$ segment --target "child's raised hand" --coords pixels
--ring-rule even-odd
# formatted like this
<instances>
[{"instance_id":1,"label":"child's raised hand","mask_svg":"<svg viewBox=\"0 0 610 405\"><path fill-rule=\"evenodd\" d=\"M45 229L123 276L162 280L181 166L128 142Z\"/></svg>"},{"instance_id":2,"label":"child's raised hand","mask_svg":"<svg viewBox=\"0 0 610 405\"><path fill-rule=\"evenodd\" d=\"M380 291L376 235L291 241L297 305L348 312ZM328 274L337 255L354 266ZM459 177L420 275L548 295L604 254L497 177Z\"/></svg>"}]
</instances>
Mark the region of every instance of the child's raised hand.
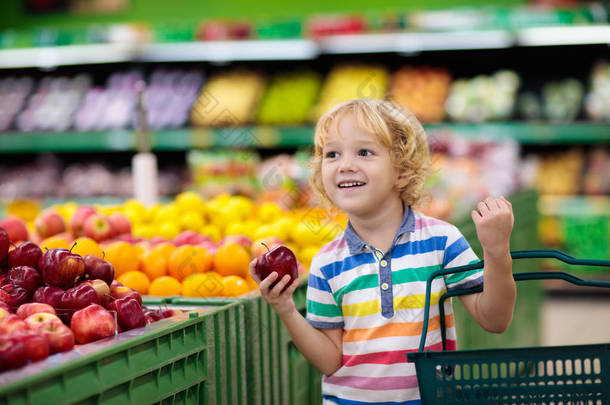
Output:
<instances>
[{"instance_id":1,"label":"child's raised hand","mask_svg":"<svg viewBox=\"0 0 610 405\"><path fill-rule=\"evenodd\" d=\"M259 286L261 295L279 315L290 313L295 310L295 305L292 296L299 284L299 278L295 279L289 286L290 279L290 275L286 275L271 288L270 287L278 277L278 272L273 272L263 280L260 280L256 274L255 269L257 259L255 258L249 263L249 271L251 276ZM282 293L282 291L286 285L286 289Z\"/></svg>"},{"instance_id":2,"label":"child's raised hand","mask_svg":"<svg viewBox=\"0 0 610 405\"><path fill-rule=\"evenodd\" d=\"M514 220L513 212L511 203L503 197L495 198L489 197L478 203L477 209L472 211L471 215L476 228L478 238L485 253L494 256L505 254L510 251L510 236L513 228Z\"/></svg>"}]
</instances>

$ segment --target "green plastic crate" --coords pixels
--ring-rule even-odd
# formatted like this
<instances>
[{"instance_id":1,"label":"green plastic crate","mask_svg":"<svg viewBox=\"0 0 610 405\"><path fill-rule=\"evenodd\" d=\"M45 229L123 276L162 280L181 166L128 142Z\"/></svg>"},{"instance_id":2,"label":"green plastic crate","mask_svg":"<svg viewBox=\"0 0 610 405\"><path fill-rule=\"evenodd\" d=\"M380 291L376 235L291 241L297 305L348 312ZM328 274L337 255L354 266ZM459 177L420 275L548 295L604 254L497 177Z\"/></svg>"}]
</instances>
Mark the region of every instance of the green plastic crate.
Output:
<instances>
[{"instance_id":1,"label":"green plastic crate","mask_svg":"<svg viewBox=\"0 0 610 405\"><path fill-rule=\"evenodd\" d=\"M237 303L226 303L220 306L208 303L209 311L199 315L194 313L184 321L163 320L146 327L151 330L126 340L124 333L115 337L117 343L90 354L79 357L73 352L66 352L75 358L55 367L51 364L62 355L55 355L46 360L49 364L49 369L0 386L0 404L18 405L23 404L149 404L163 403L180 404L186 403L240 405L246 403L245 357L245 337L244 333L245 317L243 307Z\"/></svg>"},{"instance_id":2,"label":"green plastic crate","mask_svg":"<svg viewBox=\"0 0 610 405\"><path fill-rule=\"evenodd\" d=\"M172 299L171 305L182 307L214 304L220 304L237 301L244 306L246 317L246 338L248 343L246 347L246 365L248 385L247 390L248 404L259 405L275 404L279 405L288 404L295 405L318 404L322 403L321 388L321 373L314 368L302 355L293 343L288 332L277 315L267 303L258 295L246 298L178 298ZM304 316L306 309L306 296L307 282L305 278L293 295L296 307Z\"/></svg>"}]
</instances>

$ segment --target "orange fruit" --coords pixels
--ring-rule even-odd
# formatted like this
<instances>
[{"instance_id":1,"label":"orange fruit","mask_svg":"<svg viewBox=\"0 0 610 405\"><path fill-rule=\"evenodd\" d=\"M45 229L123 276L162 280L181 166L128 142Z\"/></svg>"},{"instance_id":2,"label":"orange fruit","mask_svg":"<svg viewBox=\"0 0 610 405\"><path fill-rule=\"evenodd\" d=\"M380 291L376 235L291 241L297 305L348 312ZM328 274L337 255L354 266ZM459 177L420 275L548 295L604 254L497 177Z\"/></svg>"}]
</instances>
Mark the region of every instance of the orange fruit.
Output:
<instances>
[{"instance_id":1,"label":"orange fruit","mask_svg":"<svg viewBox=\"0 0 610 405\"><path fill-rule=\"evenodd\" d=\"M220 296L223 290L222 278L216 272L209 272L205 273L201 273L193 274L185 278L182 283L182 295L186 297L207 297Z\"/></svg>"},{"instance_id":2,"label":"orange fruit","mask_svg":"<svg viewBox=\"0 0 610 405\"><path fill-rule=\"evenodd\" d=\"M59 248L70 249L71 245L64 239L56 236L52 236L50 237L45 239L41 241L39 245L41 248L43 252L47 250L55 248Z\"/></svg>"},{"instance_id":3,"label":"orange fruit","mask_svg":"<svg viewBox=\"0 0 610 405\"><path fill-rule=\"evenodd\" d=\"M258 289L259 287L255 280L252 278L250 274L248 274L245 278L245 280L251 290Z\"/></svg>"},{"instance_id":4,"label":"orange fruit","mask_svg":"<svg viewBox=\"0 0 610 405\"><path fill-rule=\"evenodd\" d=\"M105 260L109 262L114 266L115 272L115 278L117 278L121 275L127 272L138 269L139 265L138 249L126 242L122 241L113 242L104 249L105 255Z\"/></svg>"},{"instance_id":5,"label":"orange fruit","mask_svg":"<svg viewBox=\"0 0 610 405\"><path fill-rule=\"evenodd\" d=\"M214 258L214 268L220 275L225 276L235 275L243 277L246 277L249 271L249 267L250 257L244 247L233 243L229 243L219 247Z\"/></svg>"},{"instance_id":6,"label":"orange fruit","mask_svg":"<svg viewBox=\"0 0 610 405\"><path fill-rule=\"evenodd\" d=\"M238 276L231 275L222 278L222 284L223 286L222 295L228 297L236 297L244 294L250 291L250 287L246 281L242 278Z\"/></svg>"},{"instance_id":7,"label":"orange fruit","mask_svg":"<svg viewBox=\"0 0 610 405\"><path fill-rule=\"evenodd\" d=\"M176 279L170 276L162 276L153 280L151 284L149 289L148 294L156 296L174 296L181 295L182 290L182 286L180 282Z\"/></svg>"},{"instance_id":8,"label":"orange fruit","mask_svg":"<svg viewBox=\"0 0 610 405\"><path fill-rule=\"evenodd\" d=\"M96 241L88 237L79 237L74 241L76 244L71 252L79 255L83 257L87 255L93 255L102 258L103 254L102 249Z\"/></svg>"},{"instance_id":9,"label":"orange fruit","mask_svg":"<svg viewBox=\"0 0 610 405\"><path fill-rule=\"evenodd\" d=\"M139 260L139 267L140 271L145 272L152 281L160 277L167 275L168 270L167 259L163 255L161 251L149 250L141 254Z\"/></svg>"},{"instance_id":10,"label":"orange fruit","mask_svg":"<svg viewBox=\"0 0 610 405\"><path fill-rule=\"evenodd\" d=\"M176 248L176 246L169 242L161 242L161 243L154 245L151 249L152 251L156 251L160 252L163 257L168 261L171 254Z\"/></svg>"},{"instance_id":11,"label":"orange fruit","mask_svg":"<svg viewBox=\"0 0 610 405\"><path fill-rule=\"evenodd\" d=\"M142 272L133 270L126 272L116 279L125 286L131 288L135 290L142 295L148 294L149 289L150 285L150 281L147 275Z\"/></svg>"},{"instance_id":12,"label":"orange fruit","mask_svg":"<svg viewBox=\"0 0 610 405\"><path fill-rule=\"evenodd\" d=\"M198 246L184 245L175 249L170 256L168 263L169 275L179 280L183 280L190 275L197 273L202 273L210 270L212 263L212 256L207 249Z\"/></svg>"}]
</instances>

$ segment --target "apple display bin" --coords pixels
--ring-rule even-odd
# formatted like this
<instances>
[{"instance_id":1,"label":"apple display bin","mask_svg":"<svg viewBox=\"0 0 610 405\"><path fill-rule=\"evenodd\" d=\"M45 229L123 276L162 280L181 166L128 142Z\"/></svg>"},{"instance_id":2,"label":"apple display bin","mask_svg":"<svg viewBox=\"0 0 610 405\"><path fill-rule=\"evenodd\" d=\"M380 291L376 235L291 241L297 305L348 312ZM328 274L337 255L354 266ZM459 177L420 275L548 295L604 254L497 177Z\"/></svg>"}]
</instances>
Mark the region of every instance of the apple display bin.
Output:
<instances>
[{"instance_id":1,"label":"apple display bin","mask_svg":"<svg viewBox=\"0 0 610 405\"><path fill-rule=\"evenodd\" d=\"M18 405L23 404L138 404L224 404L238 405L246 403L245 356L244 358L245 337L244 333L245 317L243 306L238 303L227 303L220 305L209 303L198 312L173 317L99 341L77 346L71 351L53 355L43 361L27 365L21 369L0 374L0 404Z\"/></svg>"},{"instance_id":2,"label":"apple display bin","mask_svg":"<svg viewBox=\"0 0 610 405\"><path fill-rule=\"evenodd\" d=\"M186 307L213 303L238 302L244 306L246 315L246 338L248 342L246 349L246 371L248 383L247 391L248 405L288 404L295 405L318 405L322 402L321 389L321 375L297 349L288 332L277 315L256 291L239 298L177 298L172 300L172 306ZM293 296L297 309L305 316L306 300L307 278L302 278L299 286Z\"/></svg>"},{"instance_id":3,"label":"apple display bin","mask_svg":"<svg viewBox=\"0 0 610 405\"><path fill-rule=\"evenodd\" d=\"M484 267L480 261L469 265L434 272L427 278L422 334L418 351L406 355L408 361L415 364L422 402L438 404L462 404L466 403L489 404L518 404L543 403L602 404L610 398L610 343L566 346L534 347L476 350L443 351L424 351L429 320L431 283L437 277ZM569 265L610 267L610 261L576 259L561 252L552 250L511 251L512 259L550 258L557 259ZM513 273L515 281L550 279L561 279L580 286L610 288L610 281L584 280L571 274L559 271ZM483 291L481 287L447 292L439 300L443 350L445 346L445 331L443 305L444 300L451 297Z\"/></svg>"}]
</instances>

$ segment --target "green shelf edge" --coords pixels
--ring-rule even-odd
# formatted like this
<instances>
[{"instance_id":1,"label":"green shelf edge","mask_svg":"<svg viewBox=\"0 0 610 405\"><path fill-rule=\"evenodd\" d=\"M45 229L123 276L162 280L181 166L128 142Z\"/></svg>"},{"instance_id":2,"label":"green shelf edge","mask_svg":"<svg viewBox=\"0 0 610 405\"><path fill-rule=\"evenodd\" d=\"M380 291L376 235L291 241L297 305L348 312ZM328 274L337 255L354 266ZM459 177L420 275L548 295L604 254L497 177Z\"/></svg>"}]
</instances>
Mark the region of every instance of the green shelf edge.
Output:
<instances>
[{"instance_id":1,"label":"green shelf edge","mask_svg":"<svg viewBox=\"0 0 610 405\"><path fill-rule=\"evenodd\" d=\"M214 129L210 128L189 128L151 132L151 142L153 151L178 151L216 147L248 147L265 148L288 147L304 147L313 145L313 126L282 127L278 126L249 126L243 127ZM577 144L610 143L610 124L598 123L571 123L561 124L505 122L507 123L484 123L480 124L466 123L448 123L424 125L430 135L462 136L469 139L514 140L523 144ZM38 133L0 133L0 154L15 153L65 152L137 151L137 137L135 131L129 130L118 131Z\"/></svg>"}]
</instances>

